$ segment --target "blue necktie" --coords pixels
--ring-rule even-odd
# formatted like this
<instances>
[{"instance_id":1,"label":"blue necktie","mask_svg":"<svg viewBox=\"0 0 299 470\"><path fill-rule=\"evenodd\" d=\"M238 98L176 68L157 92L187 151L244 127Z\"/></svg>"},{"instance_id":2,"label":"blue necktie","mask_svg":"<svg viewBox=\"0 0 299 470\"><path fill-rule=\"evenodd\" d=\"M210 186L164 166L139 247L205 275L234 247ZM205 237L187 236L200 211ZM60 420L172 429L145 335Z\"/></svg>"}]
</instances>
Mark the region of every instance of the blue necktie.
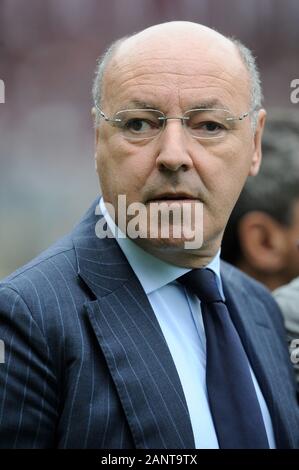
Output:
<instances>
[{"instance_id":1,"label":"blue necktie","mask_svg":"<svg viewBox=\"0 0 299 470\"><path fill-rule=\"evenodd\" d=\"M240 339L232 321L227 307L222 298L217 285L215 273L209 269L195 269L177 279L197 295L201 301L202 315L205 329L207 349L206 376L206 381L209 403L220 448L225 449L260 449L270 448L260 408L251 376L247 358Z\"/></svg>"}]
</instances>

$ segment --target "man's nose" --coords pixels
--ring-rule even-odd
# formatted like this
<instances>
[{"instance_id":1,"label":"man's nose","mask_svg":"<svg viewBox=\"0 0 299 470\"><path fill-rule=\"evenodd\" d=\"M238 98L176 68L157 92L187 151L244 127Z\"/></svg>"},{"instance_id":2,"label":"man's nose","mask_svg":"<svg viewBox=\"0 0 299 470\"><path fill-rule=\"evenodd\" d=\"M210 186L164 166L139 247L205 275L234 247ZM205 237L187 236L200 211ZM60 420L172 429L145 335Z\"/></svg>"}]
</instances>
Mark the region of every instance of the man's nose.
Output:
<instances>
[{"instance_id":1,"label":"man's nose","mask_svg":"<svg viewBox=\"0 0 299 470\"><path fill-rule=\"evenodd\" d=\"M165 127L158 140L158 153L156 159L156 164L159 170L177 171L181 169L185 172L193 166L193 160L192 160L189 148L191 144L190 139L182 125L182 121L178 119L171 119L166 121Z\"/></svg>"}]
</instances>

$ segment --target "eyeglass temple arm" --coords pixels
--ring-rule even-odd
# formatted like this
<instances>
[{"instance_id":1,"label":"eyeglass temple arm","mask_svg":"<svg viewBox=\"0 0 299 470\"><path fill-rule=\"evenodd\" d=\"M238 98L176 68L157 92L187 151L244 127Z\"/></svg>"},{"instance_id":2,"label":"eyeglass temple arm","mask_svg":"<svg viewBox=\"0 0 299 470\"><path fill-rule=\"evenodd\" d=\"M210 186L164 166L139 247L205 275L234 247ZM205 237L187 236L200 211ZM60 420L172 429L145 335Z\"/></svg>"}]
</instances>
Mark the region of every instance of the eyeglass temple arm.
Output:
<instances>
[{"instance_id":1,"label":"eyeglass temple arm","mask_svg":"<svg viewBox=\"0 0 299 470\"><path fill-rule=\"evenodd\" d=\"M226 118L227 121L231 121L242 120L250 114L250 112L247 112L242 115L238 117L232 117Z\"/></svg>"},{"instance_id":2,"label":"eyeglass temple arm","mask_svg":"<svg viewBox=\"0 0 299 470\"><path fill-rule=\"evenodd\" d=\"M95 107L99 113L102 118L104 118L104 120L108 121L112 120L108 118L101 109L98 105L99 104L95 103Z\"/></svg>"},{"instance_id":3,"label":"eyeglass temple arm","mask_svg":"<svg viewBox=\"0 0 299 470\"><path fill-rule=\"evenodd\" d=\"M103 117L105 121L112 122L121 122L121 119L113 118L115 119L107 117L104 113L98 106L97 104L96 107L99 112L101 116L102 117Z\"/></svg>"}]
</instances>

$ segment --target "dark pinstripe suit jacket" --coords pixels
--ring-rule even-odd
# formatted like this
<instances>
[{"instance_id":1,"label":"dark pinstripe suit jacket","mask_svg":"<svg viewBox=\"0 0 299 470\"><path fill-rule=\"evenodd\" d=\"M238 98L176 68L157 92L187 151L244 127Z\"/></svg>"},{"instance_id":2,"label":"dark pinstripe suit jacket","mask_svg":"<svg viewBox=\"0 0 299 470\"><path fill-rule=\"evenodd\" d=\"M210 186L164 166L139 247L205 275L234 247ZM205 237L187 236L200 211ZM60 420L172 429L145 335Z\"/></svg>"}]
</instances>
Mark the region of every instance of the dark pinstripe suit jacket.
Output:
<instances>
[{"instance_id":1,"label":"dark pinstripe suit jacket","mask_svg":"<svg viewBox=\"0 0 299 470\"><path fill-rule=\"evenodd\" d=\"M180 381L170 353L154 313L140 284L114 239L98 239L95 234L97 218L94 204L71 234L65 237L30 263L7 278L0 285L0 339L4 339L6 350L5 363L0 365L0 446L23 448L194 448L194 440L186 403ZM270 410L278 448L291 448L299 446L298 414L292 377L280 313L275 303L263 287L227 264L222 265L222 275L225 294L234 320Z\"/></svg>"}]
</instances>

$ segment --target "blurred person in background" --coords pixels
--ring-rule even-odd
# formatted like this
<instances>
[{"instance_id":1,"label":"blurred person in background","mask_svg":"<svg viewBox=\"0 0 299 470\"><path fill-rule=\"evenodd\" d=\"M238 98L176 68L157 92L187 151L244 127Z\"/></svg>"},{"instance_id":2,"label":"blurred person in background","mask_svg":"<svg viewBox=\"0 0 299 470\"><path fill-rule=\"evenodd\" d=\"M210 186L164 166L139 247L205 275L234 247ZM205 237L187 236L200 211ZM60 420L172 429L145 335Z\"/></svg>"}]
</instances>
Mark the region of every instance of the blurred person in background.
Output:
<instances>
[{"instance_id":1,"label":"blurred person in background","mask_svg":"<svg viewBox=\"0 0 299 470\"><path fill-rule=\"evenodd\" d=\"M255 177L249 177L232 212L223 237L221 254L222 258L245 272L264 284L271 290L286 284L299 275L299 253L298 249L299 229L299 120L292 116L277 112L273 117L268 117L263 136L262 147L263 158L259 174Z\"/></svg>"},{"instance_id":2,"label":"blurred person in background","mask_svg":"<svg viewBox=\"0 0 299 470\"><path fill-rule=\"evenodd\" d=\"M273 291L273 294L283 313L290 346L291 359L295 369L298 387L298 397L299 395L299 276L292 281L292 282Z\"/></svg>"},{"instance_id":3,"label":"blurred person in background","mask_svg":"<svg viewBox=\"0 0 299 470\"><path fill-rule=\"evenodd\" d=\"M299 338L299 159L299 115L290 111L277 110L268 117L263 136L262 147L263 159L259 173L255 178L249 177L228 222L223 238L221 255L223 259L229 262L266 285L273 293L282 310L290 343L294 339ZM294 363L297 373L297 378L299 383L298 365Z\"/></svg>"},{"instance_id":4,"label":"blurred person in background","mask_svg":"<svg viewBox=\"0 0 299 470\"><path fill-rule=\"evenodd\" d=\"M28 264L5 279L0 285L0 310L1 336L7 348L7 361L0 365L0 447L119 448L247 448L295 448L299 446L299 422L292 368L285 342L282 318L276 302L263 286L226 263L220 263L220 246L225 225L247 177L258 173L261 157L261 140L266 114L262 107L259 75L252 53L238 41L229 39L209 28L194 23L175 22L154 26L112 45L98 66L94 85L95 159L103 197L96 200L73 231ZM203 226L191 217L195 231L203 231L203 244L190 249L185 247L188 237L184 231L178 238L174 234L176 220L170 217L168 237L160 233L166 224L161 216L157 237L151 237L151 208L162 203L165 213L169 206L203 208ZM124 232L132 220L132 205L137 203L146 211L137 238L117 236L116 225ZM125 211L118 214L118 198L126 195ZM114 236L102 236L97 229L107 227Z\"/></svg>"}]
</instances>

